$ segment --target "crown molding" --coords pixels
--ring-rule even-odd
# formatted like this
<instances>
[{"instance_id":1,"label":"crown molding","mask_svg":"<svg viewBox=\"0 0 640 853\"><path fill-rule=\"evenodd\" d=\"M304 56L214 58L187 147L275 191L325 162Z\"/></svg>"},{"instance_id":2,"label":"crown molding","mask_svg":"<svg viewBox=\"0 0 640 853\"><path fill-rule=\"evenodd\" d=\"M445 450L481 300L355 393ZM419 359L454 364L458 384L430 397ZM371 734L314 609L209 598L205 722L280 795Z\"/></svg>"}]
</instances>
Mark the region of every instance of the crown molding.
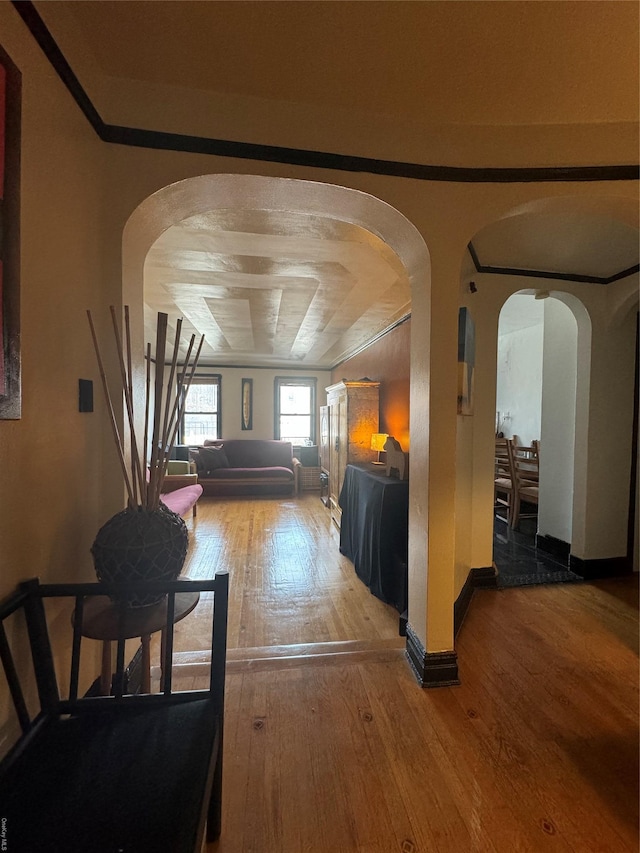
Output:
<instances>
[{"instance_id":1,"label":"crown molding","mask_svg":"<svg viewBox=\"0 0 640 853\"><path fill-rule=\"evenodd\" d=\"M606 277L595 276L575 273L563 273L548 271L495 266L482 264L471 241L467 247L477 273L487 273L501 275L519 276L533 278L551 279L555 280L606 285L630 276L640 271L640 263Z\"/></svg>"}]
</instances>

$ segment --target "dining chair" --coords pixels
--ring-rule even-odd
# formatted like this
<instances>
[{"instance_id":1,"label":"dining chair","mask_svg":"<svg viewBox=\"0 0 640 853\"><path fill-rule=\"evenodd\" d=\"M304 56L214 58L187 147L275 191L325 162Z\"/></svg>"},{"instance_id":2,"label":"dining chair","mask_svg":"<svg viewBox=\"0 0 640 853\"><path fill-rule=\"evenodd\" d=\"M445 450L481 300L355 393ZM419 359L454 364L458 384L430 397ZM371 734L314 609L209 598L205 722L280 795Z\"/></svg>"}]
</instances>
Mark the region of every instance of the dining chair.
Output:
<instances>
[{"instance_id":1,"label":"dining chair","mask_svg":"<svg viewBox=\"0 0 640 853\"><path fill-rule=\"evenodd\" d=\"M507 449L510 459L510 465L512 486L510 519L509 523L511 528L517 528L521 519L538 517L539 483L539 441L530 446L517 445L507 439ZM530 511L523 513L521 508L523 502L530 505L535 506L535 511Z\"/></svg>"},{"instance_id":2,"label":"dining chair","mask_svg":"<svg viewBox=\"0 0 640 853\"><path fill-rule=\"evenodd\" d=\"M509 449L508 445L510 440L504 438L496 437L495 442L494 473L494 511L496 518L510 524L513 500L513 487ZM498 511L506 507L506 515Z\"/></svg>"}]
</instances>

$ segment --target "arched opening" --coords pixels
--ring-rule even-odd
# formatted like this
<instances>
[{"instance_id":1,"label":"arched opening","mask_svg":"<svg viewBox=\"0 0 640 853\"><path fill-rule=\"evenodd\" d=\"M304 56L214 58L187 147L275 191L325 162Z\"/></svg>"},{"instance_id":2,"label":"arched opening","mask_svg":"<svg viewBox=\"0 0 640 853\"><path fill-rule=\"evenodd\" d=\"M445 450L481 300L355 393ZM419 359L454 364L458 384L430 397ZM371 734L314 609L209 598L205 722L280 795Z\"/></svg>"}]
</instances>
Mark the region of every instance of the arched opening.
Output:
<instances>
[{"instance_id":1,"label":"arched opening","mask_svg":"<svg viewBox=\"0 0 640 853\"><path fill-rule=\"evenodd\" d=\"M130 305L134 332L141 344L143 332L143 291L145 276L145 264L150 252L161 236L178 223L197 217L208 218L213 211L248 213L257 211L292 219L303 216L345 224L357 231L363 247L379 246L381 251L393 256L401 275L402 283L408 287L413 320L422 330L429 330L430 292L430 264L428 250L420 233L401 213L379 199L365 193L344 187L307 181L246 175L204 175L185 180L159 190L140 204L128 220L123 237L123 266L124 300ZM409 565L409 595L423 611L426 605L419 601L426 596L425 561L421 560L415 571ZM428 456L419 436L411 445L412 456L417 461ZM421 335L420 348L428 353L428 331ZM427 484L422 477L416 488L426 490ZM411 384L416 381L412 367ZM428 473L428 460L422 466ZM420 293L414 302L414 293ZM418 386L421 380L418 370Z\"/></svg>"},{"instance_id":2,"label":"arched opening","mask_svg":"<svg viewBox=\"0 0 640 853\"><path fill-rule=\"evenodd\" d=\"M501 309L498 327L496 402L496 434L511 440L514 447L532 447L531 458L537 458L539 485L536 500L525 500L511 530L502 504L496 514L494 559L499 575L499 585L506 586L526 582L566 581L567 560L572 545L574 504L580 506L581 498L575 491L576 447L576 412L584 407L583 400L578 401L578 386L582 395L587 392L589 363L578 363L578 324L572 311L560 298L565 294L540 290L535 293L520 292L509 297ZM510 542L546 549L549 556L526 560L526 551L520 551L518 560L512 560L505 545ZM526 449L519 454L527 456Z\"/></svg>"}]
</instances>

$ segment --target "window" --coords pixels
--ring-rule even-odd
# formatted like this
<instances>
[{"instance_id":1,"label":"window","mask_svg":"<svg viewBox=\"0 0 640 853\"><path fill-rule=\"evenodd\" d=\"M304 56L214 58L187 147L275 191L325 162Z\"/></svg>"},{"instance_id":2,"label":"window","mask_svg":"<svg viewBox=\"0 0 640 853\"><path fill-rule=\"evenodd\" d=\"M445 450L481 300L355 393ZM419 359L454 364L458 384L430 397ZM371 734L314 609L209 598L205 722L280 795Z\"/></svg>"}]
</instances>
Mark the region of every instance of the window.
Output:
<instances>
[{"instance_id":1,"label":"window","mask_svg":"<svg viewBox=\"0 0 640 853\"><path fill-rule=\"evenodd\" d=\"M220 437L221 427L221 413L220 400L221 378L219 374L207 376L195 376L187 393L185 408L180 431L180 443L190 445L202 445L205 439L216 439Z\"/></svg>"},{"instance_id":2,"label":"window","mask_svg":"<svg viewBox=\"0 0 640 853\"><path fill-rule=\"evenodd\" d=\"M301 379L282 377L277 377L275 381L275 439L289 441L295 445L315 444L316 378Z\"/></svg>"}]
</instances>

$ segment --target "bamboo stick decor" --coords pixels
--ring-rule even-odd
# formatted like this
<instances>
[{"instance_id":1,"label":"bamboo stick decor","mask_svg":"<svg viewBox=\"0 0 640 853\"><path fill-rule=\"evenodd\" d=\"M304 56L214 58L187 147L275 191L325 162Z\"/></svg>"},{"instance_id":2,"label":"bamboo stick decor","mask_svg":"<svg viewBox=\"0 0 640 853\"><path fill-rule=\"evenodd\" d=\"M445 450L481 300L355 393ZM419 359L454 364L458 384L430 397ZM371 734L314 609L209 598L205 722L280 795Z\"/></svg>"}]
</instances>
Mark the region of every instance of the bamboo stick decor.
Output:
<instances>
[{"instance_id":1,"label":"bamboo stick decor","mask_svg":"<svg viewBox=\"0 0 640 853\"><path fill-rule=\"evenodd\" d=\"M156 367L153 402L151 402L151 343L146 346L146 379L144 399L144 433L141 446L138 441L135 429L137 411L134 398L129 306L124 306L124 343L120 331L115 306L110 309L120 374L120 386L117 391L123 396L127 418L131 455L129 468L126 461L125 438L119 430L108 382L91 312L87 309L87 314L110 423L127 492L129 508L141 507L147 510L156 510L160 504L160 496L169 457L176 440L179 425L183 417L187 394L195 373L204 341L203 335L192 360L195 336L191 336L183 366L178 365L182 320L178 319L167 381L165 384L165 360L167 337L168 315L161 312L157 314L155 363Z\"/></svg>"}]
</instances>

